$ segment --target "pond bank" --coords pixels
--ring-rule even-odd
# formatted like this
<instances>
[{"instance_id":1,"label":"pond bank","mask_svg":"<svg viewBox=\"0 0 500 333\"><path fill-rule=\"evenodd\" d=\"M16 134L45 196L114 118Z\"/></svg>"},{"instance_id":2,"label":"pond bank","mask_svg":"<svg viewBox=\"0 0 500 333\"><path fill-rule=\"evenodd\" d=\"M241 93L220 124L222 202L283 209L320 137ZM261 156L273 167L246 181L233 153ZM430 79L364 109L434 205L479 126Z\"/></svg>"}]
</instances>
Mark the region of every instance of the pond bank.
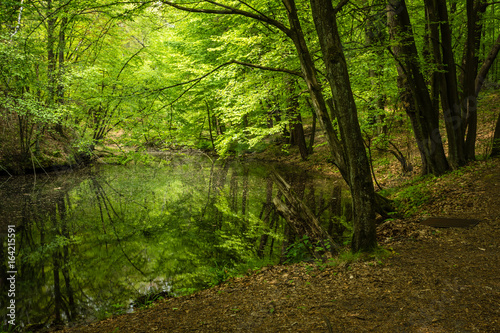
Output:
<instances>
[{"instance_id":1,"label":"pond bank","mask_svg":"<svg viewBox=\"0 0 500 333\"><path fill-rule=\"evenodd\" d=\"M162 300L147 308L106 320L64 329L58 332L136 332L140 331L179 332L193 331L200 332L264 332L325 332L393 332L397 331L426 332L495 332L500 324L500 279L498 275L500 223L500 159L472 163L467 169L444 176L429 185L431 198L412 219L388 221L378 228L378 242L392 253L390 258L380 261L349 262L349 258L339 265L315 265L308 263L267 267L215 287L187 296ZM435 215L458 216L480 219L480 223L472 228L435 229L418 223L423 217Z\"/></svg>"},{"instance_id":2,"label":"pond bank","mask_svg":"<svg viewBox=\"0 0 500 333\"><path fill-rule=\"evenodd\" d=\"M278 192L269 172L275 166L256 162L216 161L203 154L166 154L156 156L147 163L141 160L123 165L98 163L88 168L6 178L1 181L0 193L4 200L0 208L0 224L15 225L19 241L18 307L26 309L19 314L18 322L23 325L40 324L44 327L60 321L71 322L81 317L99 319L128 310L133 300L158 293L186 294L215 285L240 272L287 260L286 247L296 240L271 202ZM349 198L345 197L337 179L285 166L276 166L298 195L310 206L325 228L329 226L341 242L349 235L349 230L338 222L344 211L349 211Z\"/></svg>"}]
</instances>

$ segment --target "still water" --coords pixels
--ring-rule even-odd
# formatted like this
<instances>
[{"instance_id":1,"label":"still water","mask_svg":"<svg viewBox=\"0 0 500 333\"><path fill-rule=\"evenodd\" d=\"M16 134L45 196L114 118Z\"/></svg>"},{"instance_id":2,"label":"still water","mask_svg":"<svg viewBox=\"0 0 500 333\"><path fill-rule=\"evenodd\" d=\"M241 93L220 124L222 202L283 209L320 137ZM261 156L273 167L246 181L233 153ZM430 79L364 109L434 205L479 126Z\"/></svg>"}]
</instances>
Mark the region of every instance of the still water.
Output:
<instances>
[{"instance_id":1,"label":"still water","mask_svg":"<svg viewBox=\"0 0 500 333\"><path fill-rule=\"evenodd\" d=\"M341 237L344 230L338 221L345 205L339 179L316 176L296 169L286 169L262 163L216 162L205 156L159 155L150 164L98 165L90 168L0 179L0 229L2 269L1 314L5 325L8 286L5 282L8 276L7 225L16 225L16 324L24 326L31 324L49 325L53 322L103 318L111 314L131 311L132 302L142 296L158 293L180 295L216 284L232 272L250 269L266 263L276 263L285 259L283 250L294 238L285 222L273 208L272 197L278 194L269 175L271 168L276 168L292 186L296 194L306 202L330 233Z\"/></svg>"}]
</instances>

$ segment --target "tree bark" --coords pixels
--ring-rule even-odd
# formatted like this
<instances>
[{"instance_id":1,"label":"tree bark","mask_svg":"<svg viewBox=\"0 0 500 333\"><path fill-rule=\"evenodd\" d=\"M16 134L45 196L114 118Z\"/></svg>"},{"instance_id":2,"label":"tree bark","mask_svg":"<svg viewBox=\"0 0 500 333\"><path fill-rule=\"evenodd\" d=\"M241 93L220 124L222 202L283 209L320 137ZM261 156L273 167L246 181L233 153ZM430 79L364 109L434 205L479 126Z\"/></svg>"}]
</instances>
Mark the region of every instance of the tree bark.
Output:
<instances>
[{"instance_id":1,"label":"tree bark","mask_svg":"<svg viewBox=\"0 0 500 333\"><path fill-rule=\"evenodd\" d=\"M439 26L440 36L436 33L431 32L431 39L441 46L441 55L437 49L435 55L435 60L441 73L439 74L440 80L441 105L443 110L448 140L448 158L450 163L453 168L457 168L465 164L465 150L464 131L466 120L462 114L461 105L458 92L458 86L456 68L452 45L452 38L447 9L446 1L442 0L425 0L426 7L428 11L431 22L439 22Z\"/></svg>"},{"instance_id":2,"label":"tree bark","mask_svg":"<svg viewBox=\"0 0 500 333\"><path fill-rule=\"evenodd\" d=\"M315 112L313 112L312 117L313 117L312 121L312 125L310 137L309 142L308 151L308 155L313 154L315 138L316 127L316 123L317 117Z\"/></svg>"},{"instance_id":3,"label":"tree bark","mask_svg":"<svg viewBox=\"0 0 500 333\"><path fill-rule=\"evenodd\" d=\"M393 47L393 54L398 64L405 75L403 79L410 88L414 100L416 113L412 119L413 115L408 114L412 120L412 125L421 154L426 161L422 163L427 169L423 173L431 173L435 175L440 175L449 169L448 162L444 150L439 127L439 113L431 99L427 86L418 61L414 56L418 55L412 31L411 24L405 1L403 0L389 0L388 11L388 22L391 32L391 36L394 40L399 35L401 40L397 45Z\"/></svg>"},{"instance_id":4,"label":"tree bark","mask_svg":"<svg viewBox=\"0 0 500 333\"><path fill-rule=\"evenodd\" d=\"M482 28L482 23L480 23L479 14L485 13L486 6L483 0L473 1L475 0L467 0L467 37L464 54L462 62L462 66L463 70L460 76L460 82L462 89L461 97L462 103L462 118L464 119L463 134L466 135L465 142L465 158L468 160L475 160L475 146L477 134L477 95L475 92L475 81L478 71L478 56L479 52Z\"/></svg>"},{"instance_id":5,"label":"tree bark","mask_svg":"<svg viewBox=\"0 0 500 333\"><path fill-rule=\"evenodd\" d=\"M342 147L337 133L333 127L319 81L318 82L315 66L305 40L302 30L294 0L282 0L286 8L290 27L288 34L294 44L298 54L304 79L308 88L313 106L320 124L323 129L335 164L344 176L347 167Z\"/></svg>"},{"instance_id":6,"label":"tree bark","mask_svg":"<svg viewBox=\"0 0 500 333\"><path fill-rule=\"evenodd\" d=\"M56 79L55 75L56 63L56 56L54 51L55 39L55 31L56 19L52 10L52 0L48 0L47 3L47 42L47 77L48 81L47 83L48 99L47 101L48 105L52 105L54 101L55 93L55 83Z\"/></svg>"},{"instance_id":7,"label":"tree bark","mask_svg":"<svg viewBox=\"0 0 500 333\"><path fill-rule=\"evenodd\" d=\"M362 251L370 251L377 247L375 225L375 195L368 158L366 153L358 120L357 110L352 92L346 63L336 21L336 12L333 7L331 0L310 0L313 18L320 44L326 71L326 77L329 83L339 125L347 168L347 177L353 202L353 216L354 232L351 246L353 252Z\"/></svg>"}]
</instances>

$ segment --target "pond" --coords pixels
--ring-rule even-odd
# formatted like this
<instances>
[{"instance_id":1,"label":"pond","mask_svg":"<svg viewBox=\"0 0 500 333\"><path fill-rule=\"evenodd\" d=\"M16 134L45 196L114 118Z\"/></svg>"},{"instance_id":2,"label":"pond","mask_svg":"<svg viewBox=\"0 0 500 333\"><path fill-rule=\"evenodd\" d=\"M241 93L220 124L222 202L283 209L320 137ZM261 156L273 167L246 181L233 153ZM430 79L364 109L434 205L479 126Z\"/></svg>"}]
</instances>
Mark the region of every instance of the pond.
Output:
<instances>
[{"instance_id":1,"label":"pond","mask_svg":"<svg viewBox=\"0 0 500 333\"><path fill-rule=\"evenodd\" d=\"M83 169L0 179L1 202L0 206L2 275L2 304L9 302L6 282L7 274L7 225L14 225L16 234L16 324L23 326L34 324L47 326L56 321L93 320L132 310L134 300L151 301L159 292L165 297L185 294L217 284L232 274L265 265L287 260L285 249L296 237L272 205L272 198L278 194L269 172L274 168L290 183L294 191L311 209L326 229L338 239L345 235L348 224L342 222L342 212L348 210L349 199L342 196L341 181L293 169L255 162L213 161L209 156L159 155L148 164L98 165ZM2 306L1 313L5 326L6 308Z\"/></svg>"}]
</instances>

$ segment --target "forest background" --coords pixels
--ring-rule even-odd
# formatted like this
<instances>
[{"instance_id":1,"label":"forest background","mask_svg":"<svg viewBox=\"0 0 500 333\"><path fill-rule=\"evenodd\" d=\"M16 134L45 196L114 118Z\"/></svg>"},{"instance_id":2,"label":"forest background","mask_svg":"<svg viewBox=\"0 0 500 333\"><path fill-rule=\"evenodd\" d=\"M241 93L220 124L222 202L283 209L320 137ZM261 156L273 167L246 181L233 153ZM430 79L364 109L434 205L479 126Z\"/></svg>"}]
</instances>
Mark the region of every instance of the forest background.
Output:
<instances>
[{"instance_id":1,"label":"forest background","mask_svg":"<svg viewBox=\"0 0 500 333\"><path fill-rule=\"evenodd\" d=\"M117 160L122 163L142 157L141 151L195 148L213 152L222 157L267 151L268 155L285 155L296 146L302 159L308 159L323 145L329 148L330 160L338 169L350 188L353 200L353 250L369 250L375 247L375 212L387 217L391 210L386 200L374 191L371 163L371 149L392 152L406 174L417 168L423 174L440 175L479 157L476 151L478 118L478 99L484 86L495 87L500 79L497 57L500 46L498 3L484 0L452 1L342 1L334 4L330 1L183 1L9 1L2 2L0 13L0 110L2 121L0 140L0 166L7 173L21 173L29 169L86 163L114 147L121 152ZM485 117L492 134L481 156L499 154L500 118L496 113ZM406 147L401 147L401 132L408 138L403 145L419 148L418 162L410 163Z\"/></svg>"}]
</instances>

